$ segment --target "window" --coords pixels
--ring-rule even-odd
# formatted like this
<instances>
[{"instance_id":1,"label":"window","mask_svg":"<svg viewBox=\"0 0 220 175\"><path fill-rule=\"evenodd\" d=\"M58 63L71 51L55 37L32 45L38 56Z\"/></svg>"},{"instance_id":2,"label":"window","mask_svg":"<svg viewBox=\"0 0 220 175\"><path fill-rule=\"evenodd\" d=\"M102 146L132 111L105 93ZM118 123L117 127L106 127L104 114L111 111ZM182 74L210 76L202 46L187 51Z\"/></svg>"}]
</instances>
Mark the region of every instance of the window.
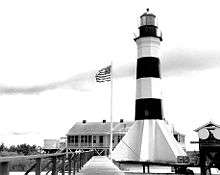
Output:
<instances>
[{"instance_id":1,"label":"window","mask_svg":"<svg viewBox=\"0 0 220 175\"><path fill-rule=\"evenodd\" d=\"M78 136L75 136L75 143L78 143Z\"/></svg>"},{"instance_id":2,"label":"window","mask_svg":"<svg viewBox=\"0 0 220 175\"><path fill-rule=\"evenodd\" d=\"M185 143L185 136L184 135L180 135L180 140L179 138L180 142L179 140L180 143Z\"/></svg>"},{"instance_id":3,"label":"window","mask_svg":"<svg viewBox=\"0 0 220 175\"><path fill-rule=\"evenodd\" d=\"M146 24L149 25L155 25L155 17L154 16L150 16L148 15L146 20Z\"/></svg>"},{"instance_id":4,"label":"window","mask_svg":"<svg viewBox=\"0 0 220 175\"><path fill-rule=\"evenodd\" d=\"M93 143L96 143L96 136L93 136Z\"/></svg>"},{"instance_id":5,"label":"window","mask_svg":"<svg viewBox=\"0 0 220 175\"><path fill-rule=\"evenodd\" d=\"M69 144L70 143L74 143L74 136L68 136L68 138L67 139L69 140L67 140Z\"/></svg>"},{"instance_id":6,"label":"window","mask_svg":"<svg viewBox=\"0 0 220 175\"><path fill-rule=\"evenodd\" d=\"M178 135L176 134L174 134L174 138L175 138L177 142L178 140Z\"/></svg>"},{"instance_id":7,"label":"window","mask_svg":"<svg viewBox=\"0 0 220 175\"><path fill-rule=\"evenodd\" d=\"M92 137L93 136L89 135L88 140L89 143L93 142L92 141Z\"/></svg>"},{"instance_id":8,"label":"window","mask_svg":"<svg viewBox=\"0 0 220 175\"><path fill-rule=\"evenodd\" d=\"M99 136L99 143L103 143L103 136Z\"/></svg>"},{"instance_id":9,"label":"window","mask_svg":"<svg viewBox=\"0 0 220 175\"><path fill-rule=\"evenodd\" d=\"M146 15L143 15L141 18L141 26L146 25Z\"/></svg>"},{"instance_id":10,"label":"window","mask_svg":"<svg viewBox=\"0 0 220 175\"><path fill-rule=\"evenodd\" d=\"M118 144L120 141L120 135L118 135Z\"/></svg>"},{"instance_id":11,"label":"window","mask_svg":"<svg viewBox=\"0 0 220 175\"><path fill-rule=\"evenodd\" d=\"M118 135L118 144L123 137L123 135Z\"/></svg>"},{"instance_id":12,"label":"window","mask_svg":"<svg viewBox=\"0 0 220 175\"><path fill-rule=\"evenodd\" d=\"M184 143L185 141L185 136L183 135L178 134L174 134L174 138L178 141L176 142Z\"/></svg>"},{"instance_id":13,"label":"window","mask_svg":"<svg viewBox=\"0 0 220 175\"><path fill-rule=\"evenodd\" d=\"M84 143L84 135L82 135L81 138L81 143Z\"/></svg>"}]
</instances>

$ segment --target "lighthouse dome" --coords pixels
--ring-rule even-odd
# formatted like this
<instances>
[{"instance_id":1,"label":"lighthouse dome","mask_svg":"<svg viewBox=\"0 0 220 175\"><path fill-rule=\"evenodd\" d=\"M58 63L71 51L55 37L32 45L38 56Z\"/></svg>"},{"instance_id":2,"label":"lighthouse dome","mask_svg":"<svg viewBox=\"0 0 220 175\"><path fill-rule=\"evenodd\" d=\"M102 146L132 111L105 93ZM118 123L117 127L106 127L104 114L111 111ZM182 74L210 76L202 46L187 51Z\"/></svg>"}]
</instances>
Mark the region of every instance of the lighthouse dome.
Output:
<instances>
[{"instance_id":1,"label":"lighthouse dome","mask_svg":"<svg viewBox=\"0 0 220 175\"><path fill-rule=\"evenodd\" d=\"M150 13L146 12L142 14L141 17L144 16L152 16L157 17L152 13Z\"/></svg>"},{"instance_id":2,"label":"lighthouse dome","mask_svg":"<svg viewBox=\"0 0 220 175\"><path fill-rule=\"evenodd\" d=\"M147 12L146 12L140 16L141 20L140 24L141 26L146 25L150 25L157 26L156 23L156 17L153 13L149 13L149 9L147 9Z\"/></svg>"}]
</instances>

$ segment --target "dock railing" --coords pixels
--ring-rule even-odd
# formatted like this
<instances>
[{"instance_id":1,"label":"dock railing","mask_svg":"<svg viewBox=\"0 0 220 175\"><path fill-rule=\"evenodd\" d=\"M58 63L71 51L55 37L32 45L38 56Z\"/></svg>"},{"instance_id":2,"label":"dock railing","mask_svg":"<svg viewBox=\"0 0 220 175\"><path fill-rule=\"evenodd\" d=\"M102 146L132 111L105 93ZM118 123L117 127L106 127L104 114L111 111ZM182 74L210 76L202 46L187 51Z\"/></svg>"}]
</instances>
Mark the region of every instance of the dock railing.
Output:
<instances>
[{"instance_id":1,"label":"dock railing","mask_svg":"<svg viewBox=\"0 0 220 175\"><path fill-rule=\"evenodd\" d=\"M0 157L0 175L9 175L10 169L10 163L13 163L13 161L26 160L32 161L33 162L31 166L26 170L25 171L25 175L26 175L30 172L34 171L36 175L40 175L42 171L46 172L47 175L50 171L52 175L57 175L59 171L62 175L66 175L65 174L67 171L68 175L75 175L75 173L79 171L84 164L94 155L94 151L83 151L85 152L80 152L76 153L72 152L64 153L44 154L35 155L23 156L4 157Z\"/></svg>"}]
</instances>

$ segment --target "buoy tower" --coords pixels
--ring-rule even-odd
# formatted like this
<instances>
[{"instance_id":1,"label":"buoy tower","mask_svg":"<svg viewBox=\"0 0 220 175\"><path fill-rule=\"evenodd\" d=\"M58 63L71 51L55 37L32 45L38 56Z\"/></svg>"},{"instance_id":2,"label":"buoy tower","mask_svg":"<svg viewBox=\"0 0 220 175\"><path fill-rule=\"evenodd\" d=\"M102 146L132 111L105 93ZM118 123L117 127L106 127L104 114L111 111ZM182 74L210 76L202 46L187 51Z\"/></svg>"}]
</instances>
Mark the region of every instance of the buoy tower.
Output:
<instances>
[{"instance_id":1,"label":"buoy tower","mask_svg":"<svg viewBox=\"0 0 220 175\"><path fill-rule=\"evenodd\" d=\"M156 161L177 162L177 156L186 156L186 154L177 142L172 134L163 117L161 94L161 86L160 63L160 46L162 39L162 34L158 27L156 17L155 15L149 12L149 8L140 18L139 36L134 39L137 45L137 59L136 82L136 91L135 114L135 122L121 141L112 152L112 158L118 161Z\"/></svg>"}]
</instances>

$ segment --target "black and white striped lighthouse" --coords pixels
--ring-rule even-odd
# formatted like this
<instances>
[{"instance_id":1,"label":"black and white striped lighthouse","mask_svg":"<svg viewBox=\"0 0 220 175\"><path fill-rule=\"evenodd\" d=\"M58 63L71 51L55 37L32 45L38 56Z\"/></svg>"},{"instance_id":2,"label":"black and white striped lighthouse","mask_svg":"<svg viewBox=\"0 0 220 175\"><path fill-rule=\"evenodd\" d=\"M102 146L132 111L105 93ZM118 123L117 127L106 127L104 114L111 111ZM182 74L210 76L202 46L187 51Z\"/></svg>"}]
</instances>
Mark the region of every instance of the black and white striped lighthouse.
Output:
<instances>
[{"instance_id":1,"label":"black and white striped lighthouse","mask_svg":"<svg viewBox=\"0 0 220 175\"><path fill-rule=\"evenodd\" d=\"M136 92L135 115L135 122L121 141L112 152L112 158L118 161L156 161L177 162L177 156L186 156L186 154L177 142L172 134L171 130L163 118L161 94L160 58L160 45L162 40L162 36L157 24L156 17L154 14L150 13L147 8L147 12L140 16L139 36L135 40L137 47L137 55Z\"/></svg>"},{"instance_id":2,"label":"black and white striped lighthouse","mask_svg":"<svg viewBox=\"0 0 220 175\"><path fill-rule=\"evenodd\" d=\"M136 103L135 116L135 120L154 119L162 119L162 105L161 101L160 70L160 43L162 40L162 36L160 31L156 23L156 16L150 12L147 8L147 12L142 15L140 21L141 19L139 30L139 36L135 40L137 45L138 53L137 65L136 86Z\"/></svg>"}]
</instances>

